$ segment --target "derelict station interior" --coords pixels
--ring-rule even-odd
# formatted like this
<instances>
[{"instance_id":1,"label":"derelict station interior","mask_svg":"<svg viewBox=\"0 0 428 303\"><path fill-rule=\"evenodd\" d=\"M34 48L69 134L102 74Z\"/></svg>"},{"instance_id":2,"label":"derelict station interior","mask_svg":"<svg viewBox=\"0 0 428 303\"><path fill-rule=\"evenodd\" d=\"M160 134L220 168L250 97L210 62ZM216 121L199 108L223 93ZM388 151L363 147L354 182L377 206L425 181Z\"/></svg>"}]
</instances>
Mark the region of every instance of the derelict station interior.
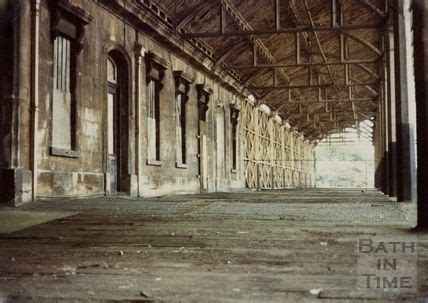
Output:
<instances>
[{"instance_id":1,"label":"derelict station interior","mask_svg":"<svg viewBox=\"0 0 428 303\"><path fill-rule=\"evenodd\" d=\"M0 303L7 302L428 302L428 1L422 0L0 0Z\"/></svg>"}]
</instances>

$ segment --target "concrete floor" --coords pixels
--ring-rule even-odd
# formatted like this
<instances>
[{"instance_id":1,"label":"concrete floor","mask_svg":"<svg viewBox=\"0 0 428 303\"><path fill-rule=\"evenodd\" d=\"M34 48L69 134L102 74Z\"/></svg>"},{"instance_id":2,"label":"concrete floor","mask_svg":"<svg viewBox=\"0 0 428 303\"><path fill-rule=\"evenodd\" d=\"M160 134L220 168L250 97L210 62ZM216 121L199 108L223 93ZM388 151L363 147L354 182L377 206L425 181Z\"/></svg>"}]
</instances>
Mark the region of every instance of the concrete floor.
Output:
<instances>
[{"instance_id":1,"label":"concrete floor","mask_svg":"<svg viewBox=\"0 0 428 303\"><path fill-rule=\"evenodd\" d=\"M98 301L163 302L417 302L428 302L428 232L413 230L414 210L412 205L394 203L376 191L338 190L278 191L175 196L138 200L125 197L39 201L14 210L3 208L3 212L49 214L56 213L57 219L9 233L0 234L0 302L18 301L45 302L69 301L74 302ZM418 236L417 268L419 288L415 294L399 295L386 292L379 294L357 291L357 239L374 236L397 236L404 241ZM0 224L9 224L5 219Z\"/></svg>"}]
</instances>

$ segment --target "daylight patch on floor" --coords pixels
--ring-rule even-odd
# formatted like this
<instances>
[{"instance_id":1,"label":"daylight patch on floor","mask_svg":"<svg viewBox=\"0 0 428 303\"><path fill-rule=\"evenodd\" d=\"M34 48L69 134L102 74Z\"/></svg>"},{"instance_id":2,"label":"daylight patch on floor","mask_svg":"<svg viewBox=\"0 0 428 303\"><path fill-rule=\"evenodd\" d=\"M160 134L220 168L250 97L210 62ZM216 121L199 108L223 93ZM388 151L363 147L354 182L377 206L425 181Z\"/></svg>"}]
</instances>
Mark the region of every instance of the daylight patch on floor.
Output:
<instances>
[{"instance_id":1,"label":"daylight patch on floor","mask_svg":"<svg viewBox=\"0 0 428 303\"><path fill-rule=\"evenodd\" d=\"M75 213L61 212L38 212L30 211L26 212L24 211L8 210L4 210L0 212L0 234L11 233L33 226L45 223L54 220L63 218L69 216L73 215Z\"/></svg>"}]
</instances>

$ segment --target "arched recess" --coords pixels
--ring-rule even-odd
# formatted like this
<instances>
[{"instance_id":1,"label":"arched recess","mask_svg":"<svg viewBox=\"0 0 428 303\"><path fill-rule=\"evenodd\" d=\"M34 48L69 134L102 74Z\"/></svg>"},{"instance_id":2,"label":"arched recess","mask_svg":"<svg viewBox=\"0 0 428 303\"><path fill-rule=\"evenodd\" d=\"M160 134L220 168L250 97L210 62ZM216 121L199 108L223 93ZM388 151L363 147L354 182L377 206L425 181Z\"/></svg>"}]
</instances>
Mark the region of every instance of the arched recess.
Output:
<instances>
[{"instance_id":1,"label":"arched recess","mask_svg":"<svg viewBox=\"0 0 428 303\"><path fill-rule=\"evenodd\" d=\"M130 103L129 100L130 96L129 89L130 85L129 72L129 64L124 54L118 50L111 50L108 54L106 62L107 66L107 76L106 78L107 86L106 114L105 112L106 120L105 127L106 135L107 169L106 188L106 192L111 195L115 195L119 192L129 194L130 190L129 156L129 129L130 125L129 118Z\"/></svg>"}]
</instances>

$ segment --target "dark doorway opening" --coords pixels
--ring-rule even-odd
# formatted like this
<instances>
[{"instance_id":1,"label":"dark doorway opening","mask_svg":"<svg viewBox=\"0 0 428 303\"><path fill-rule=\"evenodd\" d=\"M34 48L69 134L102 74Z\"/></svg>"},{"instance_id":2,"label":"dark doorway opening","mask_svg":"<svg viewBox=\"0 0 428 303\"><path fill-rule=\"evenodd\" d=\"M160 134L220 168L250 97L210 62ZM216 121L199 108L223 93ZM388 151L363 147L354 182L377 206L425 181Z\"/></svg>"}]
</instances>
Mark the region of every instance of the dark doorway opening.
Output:
<instances>
[{"instance_id":1,"label":"dark doorway opening","mask_svg":"<svg viewBox=\"0 0 428 303\"><path fill-rule=\"evenodd\" d=\"M128 72L127 63L122 54L118 51L111 51L108 56L107 69L107 162L107 170L108 176L107 192L111 195L115 195L119 193L129 194L130 188L130 177L128 164L129 142L129 115Z\"/></svg>"}]
</instances>

